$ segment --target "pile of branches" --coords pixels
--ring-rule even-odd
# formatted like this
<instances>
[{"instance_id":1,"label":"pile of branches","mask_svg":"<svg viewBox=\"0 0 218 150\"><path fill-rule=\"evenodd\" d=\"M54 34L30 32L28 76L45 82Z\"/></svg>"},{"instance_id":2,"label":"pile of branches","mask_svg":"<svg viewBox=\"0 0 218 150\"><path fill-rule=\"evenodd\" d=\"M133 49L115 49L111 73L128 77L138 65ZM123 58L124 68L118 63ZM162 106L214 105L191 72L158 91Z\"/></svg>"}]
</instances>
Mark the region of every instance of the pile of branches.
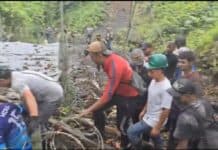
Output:
<instances>
[{"instance_id":1,"label":"pile of branches","mask_svg":"<svg viewBox=\"0 0 218 150\"><path fill-rule=\"evenodd\" d=\"M75 111L76 114L62 118L59 122L58 119L51 118L48 122L52 125L49 131L45 133L45 140L47 144L47 149L78 149L114 149L113 144L114 143L104 143L104 141L100 133L96 127L94 125L93 121L89 118L79 118L77 114L80 113ZM120 133L115 128L108 126L106 126L106 134L110 135L110 140L116 140L120 137Z\"/></svg>"}]
</instances>

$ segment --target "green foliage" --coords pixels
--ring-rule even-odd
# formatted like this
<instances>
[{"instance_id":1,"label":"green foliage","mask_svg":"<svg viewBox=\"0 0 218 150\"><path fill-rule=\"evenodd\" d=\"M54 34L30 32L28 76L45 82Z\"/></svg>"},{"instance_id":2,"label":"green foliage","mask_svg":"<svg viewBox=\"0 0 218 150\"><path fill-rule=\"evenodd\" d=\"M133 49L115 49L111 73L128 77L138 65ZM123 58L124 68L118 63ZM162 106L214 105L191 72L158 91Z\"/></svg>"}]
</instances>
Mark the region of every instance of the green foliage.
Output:
<instances>
[{"instance_id":1,"label":"green foliage","mask_svg":"<svg viewBox=\"0 0 218 150\"><path fill-rule=\"evenodd\" d=\"M166 45L165 43L170 40L170 41L175 40L175 36L179 34L184 34L187 38L187 46L194 50L199 57L198 61L198 65L201 71L209 75L213 75L217 77L218 73L218 56L217 52L218 48L218 3L214 2L203 1L201 2L144 2L137 6L136 16L134 20L135 22L136 33L140 35L141 39L145 41L152 42L156 49L156 51L163 51Z\"/></svg>"},{"instance_id":2,"label":"green foliage","mask_svg":"<svg viewBox=\"0 0 218 150\"><path fill-rule=\"evenodd\" d=\"M89 26L96 27L99 23L99 22L103 20L104 16L103 9L104 11L103 2L90 2L82 3L82 2L78 5L79 6L70 10L66 11L65 20L66 24L68 25L71 30L79 32L83 32L86 27Z\"/></svg>"},{"instance_id":3,"label":"green foliage","mask_svg":"<svg viewBox=\"0 0 218 150\"><path fill-rule=\"evenodd\" d=\"M216 22L214 26L206 30L202 30L202 29L195 30L192 32L190 32L189 36L187 38L188 43L189 47L199 52L201 53L199 54L203 54L203 53L208 51L209 48L210 50L213 46L213 43L216 41L218 41L218 22Z\"/></svg>"},{"instance_id":4,"label":"green foliage","mask_svg":"<svg viewBox=\"0 0 218 150\"><path fill-rule=\"evenodd\" d=\"M46 27L50 26L54 28L60 28L60 2L56 1L32 1L28 2L14 1L4 1L0 3L1 25L4 29L8 36L10 34L14 37L11 39L29 42L42 42L43 38L43 33ZM80 32L87 26L91 26L95 27L104 17L103 9L104 11L103 2L93 2L71 1L65 1L64 4L64 13L65 23L66 27L72 30Z\"/></svg>"},{"instance_id":5,"label":"green foliage","mask_svg":"<svg viewBox=\"0 0 218 150\"><path fill-rule=\"evenodd\" d=\"M152 2L152 5L148 5L148 2L145 2L136 9L146 9L151 11L147 13L147 11L140 15L141 11L139 10L137 11L138 13L135 18L136 32L140 35L143 40L147 41L151 41L155 46L157 50L164 50L166 42L170 40L174 40L176 35L181 34L189 35L193 33L193 32L197 35L205 32L209 28L214 27L214 22L218 20L218 2L209 2L203 1L205 2ZM190 37L189 40L193 40ZM193 42L188 42L193 44Z\"/></svg>"},{"instance_id":6,"label":"green foliage","mask_svg":"<svg viewBox=\"0 0 218 150\"><path fill-rule=\"evenodd\" d=\"M0 10L2 19L2 23L5 27L5 31L8 33L13 33L13 38L16 39L33 40L33 36L28 36L31 35L35 35L41 25L43 25L44 17L43 13L44 7L42 6L44 6L42 2L1 2L0 5Z\"/></svg>"}]
</instances>

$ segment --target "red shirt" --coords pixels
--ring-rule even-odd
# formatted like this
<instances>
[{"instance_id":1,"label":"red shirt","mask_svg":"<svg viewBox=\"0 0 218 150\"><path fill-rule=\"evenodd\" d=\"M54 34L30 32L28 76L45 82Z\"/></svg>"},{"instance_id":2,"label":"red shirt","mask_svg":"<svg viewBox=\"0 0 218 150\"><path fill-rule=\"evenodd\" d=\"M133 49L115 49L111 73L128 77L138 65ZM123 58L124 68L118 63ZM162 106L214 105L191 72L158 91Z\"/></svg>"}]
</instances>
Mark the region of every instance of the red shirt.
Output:
<instances>
[{"instance_id":1,"label":"red shirt","mask_svg":"<svg viewBox=\"0 0 218 150\"><path fill-rule=\"evenodd\" d=\"M132 78L133 71L129 64L127 60L118 55L113 53L109 56L106 59L103 65L103 68L106 73L108 77L108 80L106 86L105 86L103 94L101 98L102 101L109 101L115 93L116 94L121 96L132 97L137 96L138 94L137 90L133 87L131 85L125 84L121 84L123 83L127 83L131 81L131 76Z\"/></svg>"}]
</instances>

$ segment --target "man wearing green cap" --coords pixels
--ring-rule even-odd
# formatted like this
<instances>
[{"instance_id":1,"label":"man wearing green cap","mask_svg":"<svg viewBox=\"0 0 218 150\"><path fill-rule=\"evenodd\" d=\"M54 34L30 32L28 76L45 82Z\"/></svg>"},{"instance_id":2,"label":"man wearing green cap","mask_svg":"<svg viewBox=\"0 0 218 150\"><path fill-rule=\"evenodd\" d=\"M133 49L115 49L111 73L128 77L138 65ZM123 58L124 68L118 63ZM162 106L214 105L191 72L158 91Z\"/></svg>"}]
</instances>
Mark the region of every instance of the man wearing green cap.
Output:
<instances>
[{"instance_id":1,"label":"man wearing green cap","mask_svg":"<svg viewBox=\"0 0 218 150\"><path fill-rule=\"evenodd\" d=\"M148 70L148 74L152 79L152 80L148 88L148 97L147 102L139 116L140 120L139 122L129 127L127 132L129 140L130 140L133 146L137 147L137 149L143 149L143 142L140 137L142 133L144 133L151 137L154 143L155 150L156 149L161 149L162 147L162 141L160 137L160 130L162 126L166 123L170 110L171 107L172 97L167 91L167 89L171 88L171 85L169 80L165 77L163 69L167 67L168 65L166 56L162 54L154 54L149 57L148 63L144 65Z\"/></svg>"}]
</instances>

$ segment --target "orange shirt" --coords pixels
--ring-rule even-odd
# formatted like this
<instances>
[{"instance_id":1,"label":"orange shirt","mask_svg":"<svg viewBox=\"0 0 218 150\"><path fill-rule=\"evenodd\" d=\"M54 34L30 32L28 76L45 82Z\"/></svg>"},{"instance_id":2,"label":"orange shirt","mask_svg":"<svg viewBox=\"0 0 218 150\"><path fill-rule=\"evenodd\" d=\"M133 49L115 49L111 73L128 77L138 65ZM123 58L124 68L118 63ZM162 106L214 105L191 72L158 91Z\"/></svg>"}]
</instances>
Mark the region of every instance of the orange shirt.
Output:
<instances>
[{"instance_id":1,"label":"orange shirt","mask_svg":"<svg viewBox=\"0 0 218 150\"><path fill-rule=\"evenodd\" d=\"M106 73L108 77L108 80L106 86L105 86L103 94L101 98L102 101L109 101L115 93L116 94L121 96L132 97L137 96L138 94L137 90L133 87L131 85L125 84L121 84L130 82L133 72L133 71L129 64L127 60L118 55L113 53L114 54L112 54L106 58L106 60L103 65L103 68Z\"/></svg>"}]
</instances>

